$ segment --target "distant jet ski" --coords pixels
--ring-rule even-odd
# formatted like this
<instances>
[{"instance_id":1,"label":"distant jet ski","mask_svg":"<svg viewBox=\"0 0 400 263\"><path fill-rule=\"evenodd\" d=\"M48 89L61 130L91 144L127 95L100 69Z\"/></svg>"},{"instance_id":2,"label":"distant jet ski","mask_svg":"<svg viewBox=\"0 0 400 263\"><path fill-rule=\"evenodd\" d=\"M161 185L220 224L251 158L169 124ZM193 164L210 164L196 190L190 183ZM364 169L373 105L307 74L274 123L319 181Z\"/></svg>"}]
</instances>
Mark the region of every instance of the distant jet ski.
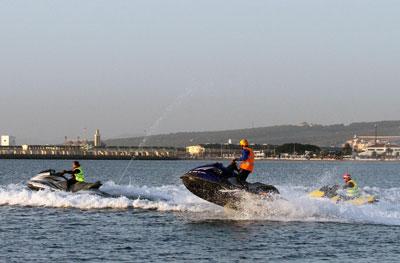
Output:
<instances>
[{"instance_id":1,"label":"distant jet ski","mask_svg":"<svg viewBox=\"0 0 400 263\"><path fill-rule=\"evenodd\" d=\"M67 189L67 179L62 173L58 173L54 170L50 169L48 170L42 171L28 181L27 186L32 190L43 190L47 189L51 190L68 191L72 192L85 191L93 191L98 194L107 195L107 194L98 190L103 184L99 181L92 183L82 182L78 182L72 185L70 189Z\"/></svg>"},{"instance_id":2,"label":"distant jet ski","mask_svg":"<svg viewBox=\"0 0 400 263\"><path fill-rule=\"evenodd\" d=\"M216 163L198 167L191 170L181 177L183 183L190 192L205 200L221 206L237 209L243 197L243 194L247 193L271 200L274 200L274 194L279 194L279 191L273 186L260 183L248 183L244 185L239 184L236 179L236 175L231 166L225 167L220 163Z\"/></svg>"},{"instance_id":3,"label":"distant jet ski","mask_svg":"<svg viewBox=\"0 0 400 263\"><path fill-rule=\"evenodd\" d=\"M319 189L309 193L309 196L315 198L327 198L336 203L342 202L347 203L349 203L355 205L362 205L370 203L374 203L378 201L376 197L372 195L362 195L358 197L352 198L340 195L339 190L339 185L333 185L331 186L327 185L329 186L324 186Z\"/></svg>"}]
</instances>

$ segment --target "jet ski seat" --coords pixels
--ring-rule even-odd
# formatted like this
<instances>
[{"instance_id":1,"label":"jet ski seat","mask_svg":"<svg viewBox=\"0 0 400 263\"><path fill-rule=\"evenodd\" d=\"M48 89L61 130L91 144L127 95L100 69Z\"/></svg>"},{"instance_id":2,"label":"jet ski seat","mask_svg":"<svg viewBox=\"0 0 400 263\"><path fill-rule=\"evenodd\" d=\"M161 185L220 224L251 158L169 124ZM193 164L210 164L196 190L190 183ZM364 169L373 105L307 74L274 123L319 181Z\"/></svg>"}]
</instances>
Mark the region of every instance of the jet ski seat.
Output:
<instances>
[{"instance_id":1,"label":"jet ski seat","mask_svg":"<svg viewBox=\"0 0 400 263\"><path fill-rule=\"evenodd\" d=\"M237 177L229 177L227 180L233 185L240 188L247 188L245 187L249 184L247 182L245 186L240 183L239 182L237 179Z\"/></svg>"}]
</instances>

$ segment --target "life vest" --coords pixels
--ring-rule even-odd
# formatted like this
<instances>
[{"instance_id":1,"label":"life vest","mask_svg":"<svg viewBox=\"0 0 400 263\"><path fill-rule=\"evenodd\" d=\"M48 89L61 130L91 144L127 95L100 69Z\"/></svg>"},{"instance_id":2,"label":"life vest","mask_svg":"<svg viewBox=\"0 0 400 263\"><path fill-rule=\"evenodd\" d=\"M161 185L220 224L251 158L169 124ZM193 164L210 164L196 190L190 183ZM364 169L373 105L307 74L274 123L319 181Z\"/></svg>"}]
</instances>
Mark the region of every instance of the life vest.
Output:
<instances>
[{"instance_id":1,"label":"life vest","mask_svg":"<svg viewBox=\"0 0 400 263\"><path fill-rule=\"evenodd\" d=\"M75 169L74 168L74 172L75 170L79 170L79 173L74 174L75 176L75 180L79 182L84 182L85 180L84 176L84 172L82 168L83 167L79 167Z\"/></svg>"},{"instance_id":2,"label":"life vest","mask_svg":"<svg viewBox=\"0 0 400 263\"><path fill-rule=\"evenodd\" d=\"M348 181L347 184L352 183L353 183L354 186L350 188L347 189L347 196L350 197L358 197L360 195L360 191L358 186L356 182L352 179Z\"/></svg>"},{"instance_id":3,"label":"life vest","mask_svg":"<svg viewBox=\"0 0 400 263\"><path fill-rule=\"evenodd\" d=\"M248 157L247 159L242 161L240 165L240 169L246 170L252 172L254 169L254 154L252 149L247 147L243 147L243 149L248 151L249 153Z\"/></svg>"}]
</instances>

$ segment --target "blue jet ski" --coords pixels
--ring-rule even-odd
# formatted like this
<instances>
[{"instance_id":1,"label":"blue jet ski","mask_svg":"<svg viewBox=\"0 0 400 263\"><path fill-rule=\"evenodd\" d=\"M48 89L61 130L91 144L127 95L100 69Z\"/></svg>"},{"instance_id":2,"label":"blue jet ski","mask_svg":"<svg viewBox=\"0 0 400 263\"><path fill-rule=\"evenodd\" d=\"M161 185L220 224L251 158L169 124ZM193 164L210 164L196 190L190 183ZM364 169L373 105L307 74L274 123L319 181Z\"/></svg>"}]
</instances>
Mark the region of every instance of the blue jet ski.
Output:
<instances>
[{"instance_id":1,"label":"blue jet ski","mask_svg":"<svg viewBox=\"0 0 400 263\"><path fill-rule=\"evenodd\" d=\"M229 167L225 167L220 163L211 164L202 166L193 169L189 171L181 177L183 183L188 190L197 196L205 200L224 207L228 207L236 209L243 198L243 194L247 193L269 199L274 200L273 196L280 193L276 187L258 182L254 183L248 183L242 184L237 181L237 169L236 163L232 163Z\"/></svg>"}]
</instances>

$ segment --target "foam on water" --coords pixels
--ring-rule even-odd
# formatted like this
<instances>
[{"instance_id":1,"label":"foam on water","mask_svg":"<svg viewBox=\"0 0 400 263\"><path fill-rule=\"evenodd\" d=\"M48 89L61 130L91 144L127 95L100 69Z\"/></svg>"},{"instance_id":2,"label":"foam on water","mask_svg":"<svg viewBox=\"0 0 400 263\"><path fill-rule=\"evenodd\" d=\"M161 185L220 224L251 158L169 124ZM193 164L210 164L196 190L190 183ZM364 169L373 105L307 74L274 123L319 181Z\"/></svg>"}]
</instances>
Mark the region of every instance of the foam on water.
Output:
<instances>
[{"instance_id":1,"label":"foam on water","mask_svg":"<svg viewBox=\"0 0 400 263\"><path fill-rule=\"evenodd\" d=\"M400 188L381 189L376 187L364 187L364 191L378 196L380 201L376 204L360 206L356 206L349 204L335 204L328 200L318 200L309 198L307 193L313 189L300 186L278 186L284 199L278 199L274 201L262 200L251 195L244 195L241 212L228 210L207 202L193 195L183 186L169 185L154 187L129 185L125 186L118 185L111 181L102 186L101 190L115 197L103 197L87 192L75 194L64 192L41 191L37 192L29 190L23 184L12 184L5 186L0 186L0 205L36 207L71 208L84 209L141 209L178 212L183 212L183 216L199 219L263 220L284 221L329 222L358 223L367 223L393 225L400 225Z\"/></svg>"},{"instance_id":2,"label":"foam on water","mask_svg":"<svg viewBox=\"0 0 400 263\"><path fill-rule=\"evenodd\" d=\"M73 193L57 191L31 191L21 184L11 184L7 186L0 186L0 205L12 205L42 207L90 209L105 209L109 208L116 209L138 208L145 209L151 209L163 211L190 211L195 212L204 210L201 206L214 206L196 197L187 194L182 195L181 192L186 192L185 187L170 186L150 187L144 186L140 187L132 186L121 186L117 185L113 182L107 182L100 190L114 196L115 197L104 197L88 192Z\"/></svg>"},{"instance_id":3,"label":"foam on water","mask_svg":"<svg viewBox=\"0 0 400 263\"><path fill-rule=\"evenodd\" d=\"M286 199L279 199L273 202L258 199L254 199L254 196L248 196L242 207L242 212L238 216L247 219L255 219L260 220L264 219L280 221L306 221L356 223L365 223L395 225L400 225L400 207L398 203L398 199L400 192L400 188L384 189L375 188L373 192L367 186L363 191L378 196L380 200L378 203L359 206L343 203L336 204L327 199L315 199L311 198L306 194L312 190L305 187L291 187L277 186L281 191L281 195Z\"/></svg>"}]
</instances>

